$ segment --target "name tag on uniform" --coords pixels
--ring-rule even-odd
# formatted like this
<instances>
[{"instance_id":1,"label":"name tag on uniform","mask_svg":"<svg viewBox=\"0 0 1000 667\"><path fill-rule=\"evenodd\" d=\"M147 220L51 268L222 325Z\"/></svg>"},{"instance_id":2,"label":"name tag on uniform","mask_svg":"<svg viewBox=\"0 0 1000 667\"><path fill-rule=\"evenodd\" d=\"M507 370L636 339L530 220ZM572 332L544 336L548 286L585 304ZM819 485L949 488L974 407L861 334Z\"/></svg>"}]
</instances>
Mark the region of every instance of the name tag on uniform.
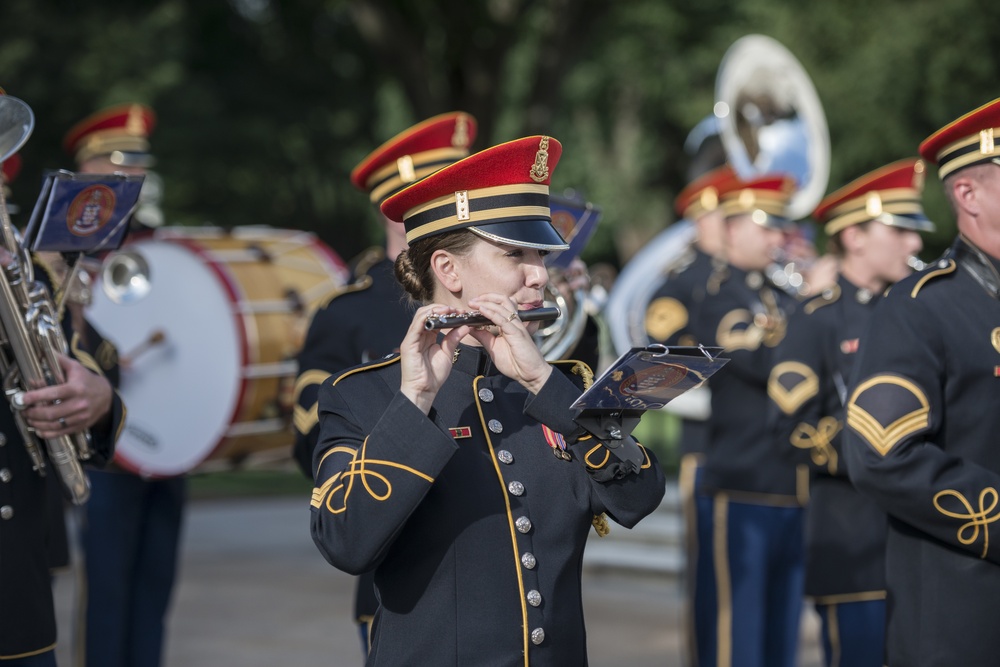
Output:
<instances>
[{"instance_id":1,"label":"name tag on uniform","mask_svg":"<svg viewBox=\"0 0 1000 667\"><path fill-rule=\"evenodd\" d=\"M468 438L472 437L471 427L452 427L448 429L450 434L454 439L459 439Z\"/></svg>"}]
</instances>

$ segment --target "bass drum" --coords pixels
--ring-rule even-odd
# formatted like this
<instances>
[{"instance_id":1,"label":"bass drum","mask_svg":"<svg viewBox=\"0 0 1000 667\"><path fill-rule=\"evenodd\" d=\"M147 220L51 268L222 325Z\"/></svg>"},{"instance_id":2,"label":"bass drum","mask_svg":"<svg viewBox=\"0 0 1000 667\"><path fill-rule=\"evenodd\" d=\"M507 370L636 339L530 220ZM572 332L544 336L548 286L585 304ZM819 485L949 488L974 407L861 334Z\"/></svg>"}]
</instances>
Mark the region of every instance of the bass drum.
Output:
<instances>
[{"instance_id":1,"label":"bass drum","mask_svg":"<svg viewBox=\"0 0 1000 667\"><path fill-rule=\"evenodd\" d=\"M116 279L116 271L104 271L95 286L89 317L106 338L115 343L121 356L120 392L127 409L126 423L117 445L115 461L126 469L147 477L167 477L199 469L230 467L253 455L274 459L287 457L293 437L290 424L292 390L297 372L295 359L314 311L348 281L349 269L339 256L310 233L265 227L209 228L166 228L128 242L119 252L126 265L143 269Z\"/></svg>"}]
</instances>

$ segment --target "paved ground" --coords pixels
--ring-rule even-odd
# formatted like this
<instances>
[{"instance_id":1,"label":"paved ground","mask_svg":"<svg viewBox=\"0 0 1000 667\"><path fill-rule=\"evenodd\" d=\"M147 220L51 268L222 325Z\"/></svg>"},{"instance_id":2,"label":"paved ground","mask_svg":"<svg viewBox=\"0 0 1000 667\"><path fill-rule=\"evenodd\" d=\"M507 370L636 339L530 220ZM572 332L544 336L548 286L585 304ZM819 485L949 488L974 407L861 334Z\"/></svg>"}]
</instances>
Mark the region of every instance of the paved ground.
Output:
<instances>
[{"instance_id":1,"label":"paved ground","mask_svg":"<svg viewBox=\"0 0 1000 667\"><path fill-rule=\"evenodd\" d=\"M243 667L306 666L349 667L361 664L356 632L350 620L353 579L326 564L309 538L307 499L261 499L192 502L185 527L181 572L170 623L165 667ZM680 584L673 575L597 566L589 567L584 584L591 667L680 667ZM76 575L72 571L56 577L56 595L61 641L58 651L60 666L71 667L72 605ZM804 634L801 667L819 666L813 619L810 611L803 624Z\"/></svg>"}]
</instances>

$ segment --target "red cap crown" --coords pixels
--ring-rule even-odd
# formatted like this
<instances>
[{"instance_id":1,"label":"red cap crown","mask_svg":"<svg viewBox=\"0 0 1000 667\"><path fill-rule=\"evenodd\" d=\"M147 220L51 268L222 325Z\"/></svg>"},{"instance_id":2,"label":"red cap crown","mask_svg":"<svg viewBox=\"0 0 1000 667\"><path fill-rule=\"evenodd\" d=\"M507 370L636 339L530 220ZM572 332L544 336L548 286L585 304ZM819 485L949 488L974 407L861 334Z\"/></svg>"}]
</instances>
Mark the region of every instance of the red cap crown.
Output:
<instances>
[{"instance_id":1,"label":"red cap crown","mask_svg":"<svg viewBox=\"0 0 1000 667\"><path fill-rule=\"evenodd\" d=\"M695 219L706 213L714 210L718 207L720 191L730 188L737 179L736 174L728 164L712 170L691 181L679 194L675 200L675 210L680 218Z\"/></svg>"},{"instance_id":2,"label":"red cap crown","mask_svg":"<svg viewBox=\"0 0 1000 667\"><path fill-rule=\"evenodd\" d=\"M1000 146L994 145L994 135L1000 141L1000 99L996 99L959 118L940 129L922 142L919 148L920 155L927 161L938 165L941 179L962 168L991 161L1000 156Z\"/></svg>"},{"instance_id":3,"label":"red cap crown","mask_svg":"<svg viewBox=\"0 0 1000 667\"><path fill-rule=\"evenodd\" d=\"M734 180L724 184L725 189L719 193L720 205L725 216L729 217L748 213L755 223L767 227L783 228L788 225L787 208L790 199L795 190L796 179L788 175L770 174L748 181Z\"/></svg>"},{"instance_id":4,"label":"red cap crown","mask_svg":"<svg viewBox=\"0 0 1000 667\"><path fill-rule=\"evenodd\" d=\"M855 180L824 198L814 211L813 216L819 223L824 224L826 234L831 236L850 226L876 219L884 223L920 231L930 231L934 227L924 215L921 200L926 170L923 161L917 158L908 158L877 169Z\"/></svg>"},{"instance_id":5,"label":"red cap crown","mask_svg":"<svg viewBox=\"0 0 1000 667\"><path fill-rule=\"evenodd\" d=\"M77 123L64 137L63 148L81 164L93 157L105 155L110 156L113 163L124 165L149 163L149 144L148 139L155 125L156 120L154 112L146 106L134 103L121 105L105 109L94 114Z\"/></svg>"},{"instance_id":6,"label":"red cap crown","mask_svg":"<svg viewBox=\"0 0 1000 667\"><path fill-rule=\"evenodd\" d=\"M467 227L479 235L512 245L545 249L567 249L565 243L552 226L549 202L549 182L563 149L556 139L545 136L532 136L494 146L454 163L411 185L384 201L380 209L389 219L404 223L409 244L423 237Z\"/></svg>"},{"instance_id":7,"label":"red cap crown","mask_svg":"<svg viewBox=\"0 0 1000 667\"><path fill-rule=\"evenodd\" d=\"M432 173L469 155L470 147L476 136L477 124L472 116L464 112L452 112L433 117L402 132L383 144L367 156L352 170L350 178L352 184L358 189L369 193L372 203L379 204L387 198L410 184L427 176Z\"/></svg>"}]
</instances>

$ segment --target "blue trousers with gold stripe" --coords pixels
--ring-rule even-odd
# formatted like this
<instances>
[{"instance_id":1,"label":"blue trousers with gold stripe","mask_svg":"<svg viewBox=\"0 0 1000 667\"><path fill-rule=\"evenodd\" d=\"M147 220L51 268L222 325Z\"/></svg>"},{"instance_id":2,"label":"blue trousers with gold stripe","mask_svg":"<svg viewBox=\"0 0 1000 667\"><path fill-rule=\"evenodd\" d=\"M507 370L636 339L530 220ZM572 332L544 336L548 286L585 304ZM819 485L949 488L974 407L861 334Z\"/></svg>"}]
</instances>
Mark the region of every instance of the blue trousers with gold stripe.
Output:
<instances>
[{"instance_id":1,"label":"blue trousers with gold stripe","mask_svg":"<svg viewBox=\"0 0 1000 667\"><path fill-rule=\"evenodd\" d=\"M833 604L815 604L821 620L821 639L826 667L881 667L885 664L884 654L886 612L886 600L871 600Z\"/></svg>"},{"instance_id":2,"label":"blue trousers with gold stripe","mask_svg":"<svg viewBox=\"0 0 1000 667\"><path fill-rule=\"evenodd\" d=\"M187 485L186 477L147 480L128 472L89 471L92 487L91 498L84 507L85 518L81 533L86 575L84 637L85 663L87 667L157 667L161 661L167 614L175 579Z\"/></svg>"},{"instance_id":3,"label":"blue trousers with gold stripe","mask_svg":"<svg viewBox=\"0 0 1000 667\"><path fill-rule=\"evenodd\" d=\"M780 507L734 502L722 493L714 496L702 495L696 498L698 530L698 552L696 562L694 621L697 648L696 667L795 667L803 596L804 574L804 510L799 507Z\"/></svg>"}]
</instances>

